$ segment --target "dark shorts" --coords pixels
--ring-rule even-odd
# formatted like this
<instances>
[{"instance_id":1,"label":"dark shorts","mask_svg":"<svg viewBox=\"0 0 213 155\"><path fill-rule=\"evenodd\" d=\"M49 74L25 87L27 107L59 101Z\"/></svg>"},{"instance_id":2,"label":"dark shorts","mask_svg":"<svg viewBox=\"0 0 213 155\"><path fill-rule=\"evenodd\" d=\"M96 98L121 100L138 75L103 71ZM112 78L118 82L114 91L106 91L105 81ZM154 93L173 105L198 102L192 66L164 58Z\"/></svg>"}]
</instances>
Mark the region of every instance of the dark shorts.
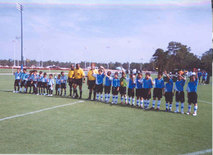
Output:
<instances>
[{"instance_id":1,"label":"dark shorts","mask_svg":"<svg viewBox=\"0 0 213 155\"><path fill-rule=\"evenodd\" d=\"M82 86L82 79L74 79L74 83L77 85Z\"/></svg>"},{"instance_id":2,"label":"dark shorts","mask_svg":"<svg viewBox=\"0 0 213 155\"><path fill-rule=\"evenodd\" d=\"M56 92L60 87L61 89L61 85L60 84L56 84L55 88Z\"/></svg>"},{"instance_id":3,"label":"dark shorts","mask_svg":"<svg viewBox=\"0 0 213 155\"><path fill-rule=\"evenodd\" d=\"M185 102L185 98L184 93L183 91L179 92L181 91L176 91L176 102L181 102L181 103Z\"/></svg>"},{"instance_id":4,"label":"dark shorts","mask_svg":"<svg viewBox=\"0 0 213 155\"><path fill-rule=\"evenodd\" d=\"M70 78L68 79L69 85L70 86L72 86L74 83L74 79Z\"/></svg>"},{"instance_id":5,"label":"dark shorts","mask_svg":"<svg viewBox=\"0 0 213 155\"><path fill-rule=\"evenodd\" d=\"M22 81L21 82L21 87L25 86L25 82L27 81L24 80Z\"/></svg>"},{"instance_id":6,"label":"dark shorts","mask_svg":"<svg viewBox=\"0 0 213 155\"><path fill-rule=\"evenodd\" d=\"M88 80L88 89L95 89L95 80Z\"/></svg>"},{"instance_id":7,"label":"dark shorts","mask_svg":"<svg viewBox=\"0 0 213 155\"><path fill-rule=\"evenodd\" d=\"M165 92L165 99L166 103L169 103L167 102L172 103L173 99L173 93L171 92Z\"/></svg>"},{"instance_id":8,"label":"dark shorts","mask_svg":"<svg viewBox=\"0 0 213 155\"><path fill-rule=\"evenodd\" d=\"M140 88L142 89L136 89L136 97L143 97L143 90L145 89Z\"/></svg>"},{"instance_id":9,"label":"dark shorts","mask_svg":"<svg viewBox=\"0 0 213 155\"><path fill-rule=\"evenodd\" d=\"M191 104L191 103L196 104L197 102L197 93L195 92L189 92L188 95L188 103Z\"/></svg>"},{"instance_id":10,"label":"dark shorts","mask_svg":"<svg viewBox=\"0 0 213 155\"><path fill-rule=\"evenodd\" d=\"M122 85L119 90L120 90L120 94L122 95L126 95L126 87L122 87Z\"/></svg>"},{"instance_id":11,"label":"dark shorts","mask_svg":"<svg viewBox=\"0 0 213 155\"><path fill-rule=\"evenodd\" d=\"M149 88L145 88L143 93L143 97L145 100L149 100L151 97L151 90L149 95Z\"/></svg>"},{"instance_id":12,"label":"dark shorts","mask_svg":"<svg viewBox=\"0 0 213 155\"><path fill-rule=\"evenodd\" d=\"M27 81L27 87L31 87L31 81Z\"/></svg>"},{"instance_id":13,"label":"dark shorts","mask_svg":"<svg viewBox=\"0 0 213 155\"><path fill-rule=\"evenodd\" d=\"M32 86L37 87L37 81L33 81L33 82Z\"/></svg>"},{"instance_id":14,"label":"dark shorts","mask_svg":"<svg viewBox=\"0 0 213 155\"><path fill-rule=\"evenodd\" d=\"M128 96L130 97L134 97L135 93L134 95L134 88L130 89L132 88L128 88Z\"/></svg>"},{"instance_id":15,"label":"dark shorts","mask_svg":"<svg viewBox=\"0 0 213 155\"><path fill-rule=\"evenodd\" d=\"M111 86L104 86L104 93L106 94L110 94Z\"/></svg>"},{"instance_id":16,"label":"dark shorts","mask_svg":"<svg viewBox=\"0 0 213 155\"><path fill-rule=\"evenodd\" d=\"M61 87L62 89L66 89L66 83L61 83Z\"/></svg>"},{"instance_id":17,"label":"dark shorts","mask_svg":"<svg viewBox=\"0 0 213 155\"><path fill-rule=\"evenodd\" d=\"M39 81L37 85L37 87L42 87L42 82Z\"/></svg>"},{"instance_id":18,"label":"dark shorts","mask_svg":"<svg viewBox=\"0 0 213 155\"><path fill-rule=\"evenodd\" d=\"M95 89L96 93L103 93L103 84L98 84L100 85L95 85Z\"/></svg>"},{"instance_id":19,"label":"dark shorts","mask_svg":"<svg viewBox=\"0 0 213 155\"><path fill-rule=\"evenodd\" d=\"M42 82L42 86L43 88L47 88L47 82Z\"/></svg>"},{"instance_id":20,"label":"dark shorts","mask_svg":"<svg viewBox=\"0 0 213 155\"><path fill-rule=\"evenodd\" d=\"M154 88L153 93L153 98L156 98L161 99L162 97L162 88Z\"/></svg>"},{"instance_id":21,"label":"dark shorts","mask_svg":"<svg viewBox=\"0 0 213 155\"><path fill-rule=\"evenodd\" d=\"M15 80L14 85L15 86L19 86L20 80Z\"/></svg>"},{"instance_id":22,"label":"dark shorts","mask_svg":"<svg viewBox=\"0 0 213 155\"><path fill-rule=\"evenodd\" d=\"M119 90L118 92L117 89L119 87L112 87L112 94L114 95L118 95Z\"/></svg>"}]
</instances>

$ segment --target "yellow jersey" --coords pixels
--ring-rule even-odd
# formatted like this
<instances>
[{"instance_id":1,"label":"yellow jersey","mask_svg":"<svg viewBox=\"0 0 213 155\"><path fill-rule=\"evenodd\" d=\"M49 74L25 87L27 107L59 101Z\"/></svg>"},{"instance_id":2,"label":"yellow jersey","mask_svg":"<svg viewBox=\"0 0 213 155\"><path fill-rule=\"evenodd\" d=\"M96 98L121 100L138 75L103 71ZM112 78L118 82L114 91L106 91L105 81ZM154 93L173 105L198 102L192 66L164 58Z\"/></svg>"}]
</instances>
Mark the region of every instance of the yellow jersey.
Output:
<instances>
[{"instance_id":1,"label":"yellow jersey","mask_svg":"<svg viewBox=\"0 0 213 155\"><path fill-rule=\"evenodd\" d=\"M72 78L74 78L73 74L74 76L74 70L70 70L68 74L68 78L74 79Z\"/></svg>"},{"instance_id":2,"label":"yellow jersey","mask_svg":"<svg viewBox=\"0 0 213 155\"><path fill-rule=\"evenodd\" d=\"M84 70L80 68L78 69L74 69L74 78L77 79L82 79L85 75L84 71L82 71Z\"/></svg>"},{"instance_id":3,"label":"yellow jersey","mask_svg":"<svg viewBox=\"0 0 213 155\"><path fill-rule=\"evenodd\" d=\"M88 72L87 76L88 78L88 80L95 80L97 79L93 76L93 72L94 70L94 74L98 74L98 70L94 69L95 70L90 69Z\"/></svg>"}]
</instances>

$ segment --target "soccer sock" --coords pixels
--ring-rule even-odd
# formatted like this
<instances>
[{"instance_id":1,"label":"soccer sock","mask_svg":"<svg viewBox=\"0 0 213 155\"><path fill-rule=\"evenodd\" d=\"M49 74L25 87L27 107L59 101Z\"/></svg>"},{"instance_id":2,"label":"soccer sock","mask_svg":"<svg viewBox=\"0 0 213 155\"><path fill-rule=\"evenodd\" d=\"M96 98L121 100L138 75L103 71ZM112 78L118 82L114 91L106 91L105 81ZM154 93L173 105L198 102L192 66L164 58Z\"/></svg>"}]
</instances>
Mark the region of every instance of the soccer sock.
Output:
<instances>
[{"instance_id":1,"label":"soccer sock","mask_svg":"<svg viewBox=\"0 0 213 155\"><path fill-rule=\"evenodd\" d=\"M191 112L191 105L188 105L188 112Z\"/></svg>"},{"instance_id":2,"label":"soccer sock","mask_svg":"<svg viewBox=\"0 0 213 155\"><path fill-rule=\"evenodd\" d=\"M132 104L133 106L135 102L135 98L133 96L132 100Z\"/></svg>"},{"instance_id":3,"label":"soccer sock","mask_svg":"<svg viewBox=\"0 0 213 155\"><path fill-rule=\"evenodd\" d=\"M128 104L132 103L131 102L131 97L129 97L128 100Z\"/></svg>"},{"instance_id":4,"label":"soccer sock","mask_svg":"<svg viewBox=\"0 0 213 155\"><path fill-rule=\"evenodd\" d=\"M144 107L147 107L147 100L144 100Z\"/></svg>"},{"instance_id":5,"label":"soccer sock","mask_svg":"<svg viewBox=\"0 0 213 155\"><path fill-rule=\"evenodd\" d=\"M152 107L155 108L155 100L153 100Z\"/></svg>"},{"instance_id":6,"label":"soccer sock","mask_svg":"<svg viewBox=\"0 0 213 155\"><path fill-rule=\"evenodd\" d=\"M110 94L108 94L108 97L107 102L111 101L110 100Z\"/></svg>"},{"instance_id":7,"label":"soccer sock","mask_svg":"<svg viewBox=\"0 0 213 155\"><path fill-rule=\"evenodd\" d=\"M166 109L168 109L168 103L166 101Z\"/></svg>"},{"instance_id":8,"label":"soccer sock","mask_svg":"<svg viewBox=\"0 0 213 155\"><path fill-rule=\"evenodd\" d=\"M105 96L105 100L107 103L108 98L106 93Z\"/></svg>"},{"instance_id":9,"label":"soccer sock","mask_svg":"<svg viewBox=\"0 0 213 155\"><path fill-rule=\"evenodd\" d=\"M124 97L122 95L121 97L121 103L123 103L123 101Z\"/></svg>"},{"instance_id":10,"label":"soccer sock","mask_svg":"<svg viewBox=\"0 0 213 155\"><path fill-rule=\"evenodd\" d=\"M140 100L140 104L142 108L143 106L143 100Z\"/></svg>"},{"instance_id":11,"label":"soccer sock","mask_svg":"<svg viewBox=\"0 0 213 155\"><path fill-rule=\"evenodd\" d=\"M103 101L103 94L101 94L101 101Z\"/></svg>"},{"instance_id":12,"label":"soccer sock","mask_svg":"<svg viewBox=\"0 0 213 155\"><path fill-rule=\"evenodd\" d=\"M125 96L125 103L127 103L127 96Z\"/></svg>"},{"instance_id":13,"label":"soccer sock","mask_svg":"<svg viewBox=\"0 0 213 155\"><path fill-rule=\"evenodd\" d=\"M99 93L97 93L96 96L96 100L99 100Z\"/></svg>"},{"instance_id":14,"label":"soccer sock","mask_svg":"<svg viewBox=\"0 0 213 155\"><path fill-rule=\"evenodd\" d=\"M169 109L172 110L172 104L169 104Z\"/></svg>"},{"instance_id":15,"label":"soccer sock","mask_svg":"<svg viewBox=\"0 0 213 155\"><path fill-rule=\"evenodd\" d=\"M196 106L198 105L194 106L194 113L197 113L198 106Z\"/></svg>"},{"instance_id":16,"label":"soccer sock","mask_svg":"<svg viewBox=\"0 0 213 155\"><path fill-rule=\"evenodd\" d=\"M70 96L72 96L72 87L70 87ZM91 96L91 95L90 94L90 96Z\"/></svg>"},{"instance_id":17,"label":"soccer sock","mask_svg":"<svg viewBox=\"0 0 213 155\"><path fill-rule=\"evenodd\" d=\"M136 104L137 102L137 107L139 104L139 100L138 98Z\"/></svg>"},{"instance_id":18,"label":"soccer sock","mask_svg":"<svg viewBox=\"0 0 213 155\"><path fill-rule=\"evenodd\" d=\"M115 104L117 104L118 100L118 95L116 95L115 98Z\"/></svg>"},{"instance_id":19,"label":"soccer sock","mask_svg":"<svg viewBox=\"0 0 213 155\"><path fill-rule=\"evenodd\" d=\"M176 111L179 112L179 102L176 102Z\"/></svg>"},{"instance_id":20,"label":"soccer sock","mask_svg":"<svg viewBox=\"0 0 213 155\"><path fill-rule=\"evenodd\" d=\"M64 95L66 95L66 89L64 89Z\"/></svg>"},{"instance_id":21,"label":"soccer sock","mask_svg":"<svg viewBox=\"0 0 213 155\"><path fill-rule=\"evenodd\" d=\"M184 103L181 103L181 112L184 112Z\"/></svg>"},{"instance_id":22,"label":"soccer sock","mask_svg":"<svg viewBox=\"0 0 213 155\"><path fill-rule=\"evenodd\" d=\"M157 108L159 109L160 108L161 100L158 100Z\"/></svg>"},{"instance_id":23,"label":"soccer sock","mask_svg":"<svg viewBox=\"0 0 213 155\"><path fill-rule=\"evenodd\" d=\"M112 99L112 103L114 103L115 99L115 95L113 95Z\"/></svg>"},{"instance_id":24,"label":"soccer sock","mask_svg":"<svg viewBox=\"0 0 213 155\"><path fill-rule=\"evenodd\" d=\"M151 100L147 100L147 107L149 107L150 101Z\"/></svg>"},{"instance_id":25,"label":"soccer sock","mask_svg":"<svg viewBox=\"0 0 213 155\"><path fill-rule=\"evenodd\" d=\"M20 91L22 91L22 88L20 88Z\"/></svg>"},{"instance_id":26,"label":"soccer sock","mask_svg":"<svg viewBox=\"0 0 213 155\"><path fill-rule=\"evenodd\" d=\"M94 91L93 96L93 100L95 100L96 95L96 91Z\"/></svg>"}]
</instances>

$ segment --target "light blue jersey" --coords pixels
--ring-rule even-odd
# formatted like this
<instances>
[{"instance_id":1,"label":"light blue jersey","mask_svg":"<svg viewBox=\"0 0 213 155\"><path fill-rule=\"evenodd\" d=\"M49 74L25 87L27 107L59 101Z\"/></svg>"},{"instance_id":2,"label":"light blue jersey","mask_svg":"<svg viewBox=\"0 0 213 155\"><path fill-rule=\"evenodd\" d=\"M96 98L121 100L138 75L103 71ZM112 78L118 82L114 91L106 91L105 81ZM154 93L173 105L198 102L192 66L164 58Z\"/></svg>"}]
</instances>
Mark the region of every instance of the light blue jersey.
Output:
<instances>
[{"instance_id":1,"label":"light blue jersey","mask_svg":"<svg viewBox=\"0 0 213 155\"><path fill-rule=\"evenodd\" d=\"M61 76L61 83L63 83L67 84L67 78L64 74L64 76Z\"/></svg>"},{"instance_id":2,"label":"light blue jersey","mask_svg":"<svg viewBox=\"0 0 213 155\"><path fill-rule=\"evenodd\" d=\"M172 92L173 90L173 81L174 80L170 79L169 80L165 85L165 92Z\"/></svg>"},{"instance_id":3,"label":"light blue jersey","mask_svg":"<svg viewBox=\"0 0 213 155\"><path fill-rule=\"evenodd\" d=\"M42 82L43 78L43 76L38 76L37 80L38 82Z\"/></svg>"},{"instance_id":4,"label":"light blue jersey","mask_svg":"<svg viewBox=\"0 0 213 155\"><path fill-rule=\"evenodd\" d=\"M42 82L48 82L48 78L47 77L43 77Z\"/></svg>"},{"instance_id":5,"label":"light blue jersey","mask_svg":"<svg viewBox=\"0 0 213 155\"><path fill-rule=\"evenodd\" d=\"M143 88L147 89L152 88L153 88L151 79L148 79L144 78L143 81Z\"/></svg>"},{"instance_id":6,"label":"light blue jersey","mask_svg":"<svg viewBox=\"0 0 213 155\"><path fill-rule=\"evenodd\" d=\"M189 92L197 92L197 87L199 82L197 78L196 80L192 82L188 82L188 85L186 91Z\"/></svg>"},{"instance_id":7,"label":"light blue jersey","mask_svg":"<svg viewBox=\"0 0 213 155\"><path fill-rule=\"evenodd\" d=\"M105 86L111 86L112 81L108 78L110 77L106 77L105 80Z\"/></svg>"},{"instance_id":8,"label":"light blue jersey","mask_svg":"<svg viewBox=\"0 0 213 155\"><path fill-rule=\"evenodd\" d=\"M103 80L105 76L104 74L93 74L93 75L96 79L96 84L98 85L103 84Z\"/></svg>"},{"instance_id":9,"label":"light blue jersey","mask_svg":"<svg viewBox=\"0 0 213 155\"><path fill-rule=\"evenodd\" d=\"M155 78L155 84L154 88L162 88L160 89L164 88L164 81L162 77L161 79Z\"/></svg>"},{"instance_id":10,"label":"light blue jersey","mask_svg":"<svg viewBox=\"0 0 213 155\"><path fill-rule=\"evenodd\" d=\"M115 78L113 78L112 83L112 87L120 87L120 80Z\"/></svg>"},{"instance_id":11,"label":"light blue jersey","mask_svg":"<svg viewBox=\"0 0 213 155\"><path fill-rule=\"evenodd\" d=\"M25 72L21 73L21 79L22 81L26 81L27 77L27 73L23 73Z\"/></svg>"},{"instance_id":12,"label":"light blue jersey","mask_svg":"<svg viewBox=\"0 0 213 155\"><path fill-rule=\"evenodd\" d=\"M15 72L14 74L15 76L15 80L20 80L21 78L21 72L17 73L19 72Z\"/></svg>"},{"instance_id":13,"label":"light blue jersey","mask_svg":"<svg viewBox=\"0 0 213 155\"><path fill-rule=\"evenodd\" d=\"M176 81L175 86L175 90L178 91L183 91L184 90L185 80L181 80L179 81L180 80Z\"/></svg>"},{"instance_id":14,"label":"light blue jersey","mask_svg":"<svg viewBox=\"0 0 213 155\"><path fill-rule=\"evenodd\" d=\"M136 78L136 83L135 81L136 85L136 89L142 89L143 87L143 78L140 79Z\"/></svg>"},{"instance_id":15,"label":"light blue jersey","mask_svg":"<svg viewBox=\"0 0 213 155\"><path fill-rule=\"evenodd\" d=\"M54 79L48 79L48 85L52 87L54 84Z\"/></svg>"},{"instance_id":16,"label":"light blue jersey","mask_svg":"<svg viewBox=\"0 0 213 155\"><path fill-rule=\"evenodd\" d=\"M129 79L128 88L133 89L135 88L135 82L131 79Z\"/></svg>"},{"instance_id":17,"label":"light blue jersey","mask_svg":"<svg viewBox=\"0 0 213 155\"><path fill-rule=\"evenodd\" d=\"M56 84L61 85L61 79L59 79L56 77L55 76Z\"/></svg>"}]
</instances>

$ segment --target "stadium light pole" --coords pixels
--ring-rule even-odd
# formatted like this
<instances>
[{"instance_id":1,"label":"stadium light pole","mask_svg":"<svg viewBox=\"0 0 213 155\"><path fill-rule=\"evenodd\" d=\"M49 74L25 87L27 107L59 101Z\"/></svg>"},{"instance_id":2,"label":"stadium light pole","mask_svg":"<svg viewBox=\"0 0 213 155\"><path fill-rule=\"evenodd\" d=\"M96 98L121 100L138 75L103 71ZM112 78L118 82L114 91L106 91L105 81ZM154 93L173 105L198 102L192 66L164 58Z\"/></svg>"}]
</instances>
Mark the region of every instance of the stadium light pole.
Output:
<instances>
[{"instance_id":1,"label":"stadium light pole","mask_svg":"<svg viewBox=\"0 0 213 155\"><path fill-rule=\"evenodd\" d=\"M21 70L23 70L23 17L22 16L23 8L22 4L18 3L17 5L17 9L20 11L21 19L20 18L21 22Z\"/></svg>"}]
</instances>

